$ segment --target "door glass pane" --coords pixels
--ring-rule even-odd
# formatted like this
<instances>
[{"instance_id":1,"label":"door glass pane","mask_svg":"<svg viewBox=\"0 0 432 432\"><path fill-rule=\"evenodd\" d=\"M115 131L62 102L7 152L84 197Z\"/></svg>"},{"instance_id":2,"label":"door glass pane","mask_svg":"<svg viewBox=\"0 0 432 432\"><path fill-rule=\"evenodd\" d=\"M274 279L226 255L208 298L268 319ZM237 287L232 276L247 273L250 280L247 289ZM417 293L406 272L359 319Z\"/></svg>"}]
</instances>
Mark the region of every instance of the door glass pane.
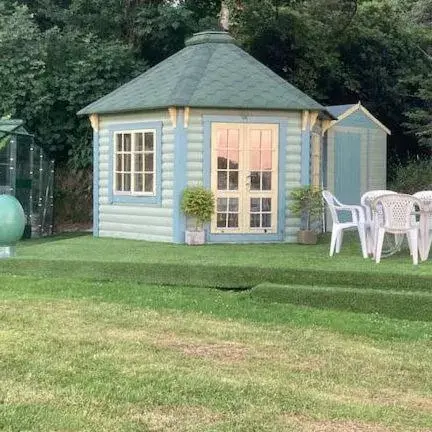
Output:
<instances>
[{"instance_id":1,"label":"door glass pane","mask_svg":"<svg viewBox=\"0 0 432 432\"><path fill-rule=\"evenodd\" d=\"M250 147L252 150L256 150L260 149L260 147L261 135L260 130L252 130L250 133Z\"/></svg>"},{"instance_id":2,"label":"door glass pane","mask_svg":"<svg viewBox=\"0 0 432 432\"><path fill-rule=\"evenodd\" d=\"M271 214L267 213L269 214L262 214L262 226L263 228L267 228L271 227Z\"/></svg>"},{"instance_id":3,"label":"door glass pane","mask_svg":"<svg viewBox=\"0 0 432 432\"><path fill-rule=\"evenodd\" d=\"M260 170L261 168L261 154L259 150L255 150L250 152L250 159L249 164L250 162L250 167L248 167L252 170Z\"/></svg>"},{"instance_id":4,"label":"door glass pane","mask_svg":"<svg viewBox=\"0 0 432 432\"><path fill-rule=\"evenodd\" d=\"M271 170L272 168L272 154L271 150L266 150L261 152L261 170Z\"/></svg>"},{"instance_id":5,"label":"door glass pane","mask_svg":"<svg viewBox=\"0 0 432 432\"><path fill-rule=\"evenodd\" d=\"M218 149L217 154L217 168L220 169L227 169L227 163L228 153L227 149Z\"/></svg>"},{"instance_id":6,"label":"door glass pane","mask_svg":"<svg viewBox=\"0 0 432 432\"><path fill-rule=\"evenodd\" d=\"M261 149L264 150L268 150L272 148L272 132L269 130L262 130L261 133Z\"/></svg>"},{"instance_id":7,"label":"door glass pane","mask_svg":"<svg viewBox=\"0 0 432 432\"><path fill-rule=\"evenodd\" d=\"M218 176L217 180L217 184L218 190L227 190L227 172L225 171L218 171L217 176Z\"/></svg>"},{"instance_id":8,"label":"door glass pane","mask_svg":"<svg viewBox=\"0 0 432 432\"><path fill-rule=\"evenodd\" d=\"M260 212L260 198L251 198L250 201L250 212Z\"/></svg>"},{"instance_id":9,"label":"door glass pane","mask_svg":"<svg viewBox=\"0 0 432 432\"><path fill-rule=\"evenodd\" d=\"M271 198L263 198L262 201L262 211L267 212L267 211L270 212L271 210Z\"/></svg>"},{"instance_id":10,"label":"door glass pane","mask_svg":"<svg viewBox=\"0 0 432 432\"><path fill-rule=\"evenodd\" d=\"M230 129L228 132L228 147L231 149L238 149L239 147L239 131L234 129Z\"/></svg>"},{"instance_id":11,"label":"door glass pane","mask_svg":"<svg viewBox=\"0 0 432 432\"><path fill-rule=\"evenodd\" d=\"M251 228L260 227L260 214L251 214L250 217L250 226Z\"/></svg>"},{"instance_id":12,"label":"door glass pane","mask_svg":"<svg viewBox=\"0 0 432 432\"><path fill-rule=\"evenodd\" d=\"M262 190L271 190L271 172L263 172L262 175Z\"/></svg>"},{"instance_id":13,"label":"door glass pane","mask_svg":"<svg viewBox=\"0 0 432 432\"><path fill-rule=\"evenodd\" d=\"M144 187L145 192L153 192L153 174L145 174L145 189Z\"/></svg>"},{"instance_id":14,"label":"door glass pane","mask_svg":"<svg viewBox=\"0 0 432 432\"><path fill-rule=\"evenodd\" d=\"M228 216L228 227L231 228L238 228L238 214L236 213L229 213Z\"/></svg>"},{"instance_id":15,"label":"door glass pane","mask_svg":"<svg viewBox=\"0 0 432 432\"><path fill-rule=\"evenodd\" d=\"M250 177L250 189L253 190L260 190L260 185L261 173L259 172L251 172Z\"/></svg>"},{"instance_id":16,"label":"door glass pane","mask_svg":"<svg viewBox=\"0 0 432 432\"><path fill-rule=\"evenodd\" d=\"M124 151L129 152L131 152L131 134L124 134Z\"/></svg>"},{"instance_id":17,"label":"door glass pane","mask_svg":"<svg viewBox=\"0 0 432 432\"><path fill-rule=\"evenodd\" d=\"M231 151L233 150L229 151L229 168L232 169L238 169L239 165L239 152L237 151Z\"/></svg>"},{"instance_id":18,"label":"door glass pane","mask_svg":"<svg viewBox=\"0 0 432 432\"><path fill-rule=\"evenodd\" d=\"M227 143L228 145L227 138L227 130L225 129L219 129L217 132L217 148L219 149L223 148L227 148Z\"/></svg>"},{"instance_id":19,"label":"door glass pane","mask_svg":"<svg viewBox=\"0 0 432 432\"><path fill-rule=\"evenodd\" d=\"M233 172L229 172L229 190L238 190L238 172L236 171L231 171Z\"/></svg>"},{"instance_id":20,"label":"door glass pane","mask_svg":"<svg viewBox=\"0 0 432 432\"><path fill-rule=\"evenodd\" d=\"M226 213L218 213L217 216L217 227L221 228L225 228L226 226L227 217Z\"/></svg>"},{"instance_id":21,"label":"door glass pane","mask_svg":"<svg viewBox=\"0 0 432 432\"><path fill-rule=\"evenodd\" d=\"M146 132L144 135L144 145L145 151L153 151L154 149L154 134L151 132Z\"/></svg>"},{"instance_id":22,"label":"door glass pane","mask_svg":"<svg viewBox=\"0 0 432 432\"><path fill-rule=\"evenodd\" d=\"M232 212L238 212L239 205L238 204L238 199L236 198L230 198L229 201L229 211Z\"/></svg>"},{"instance_id":23,"label":"door glass pane","mask_svg":"<svg viewBox=\"0 0 432 432\"><path fill-rule=\"evenodd\" d=\"M143 134L141 133L136 133L135 136L135 151L140 152L143 150Z\"/></svg>"},{"instance_id":24,"label":"door glass pane","mask_svg":"<svg viewBox=\"0 0 432 432\"><path fill-rule=\"evenodd\" d=\"M226 212L227 210L227 198L218 198L217 201L217 211L220 212Z\"/></svg>"}]
</instances>

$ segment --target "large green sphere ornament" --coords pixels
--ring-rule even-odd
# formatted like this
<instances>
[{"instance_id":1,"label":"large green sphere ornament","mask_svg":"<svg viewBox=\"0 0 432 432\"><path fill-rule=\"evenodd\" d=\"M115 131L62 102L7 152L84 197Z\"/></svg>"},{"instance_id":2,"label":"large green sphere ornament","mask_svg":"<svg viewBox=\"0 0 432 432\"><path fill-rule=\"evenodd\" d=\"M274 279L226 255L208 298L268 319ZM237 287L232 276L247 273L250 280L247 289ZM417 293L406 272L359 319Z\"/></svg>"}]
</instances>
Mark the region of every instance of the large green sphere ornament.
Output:
<instances>
[{"instance_id":1,"label":"large green sphere ornament","mask_svg":"<svg viewBox=\"0 0 432 432\"><path fill-rule=\"evenodd\" d=\"M16 242L21 239L25 228L26 218L22 207L18 200L14 197L9 195L0 195L0 247L9 247L15 245Z\"/></svg>"}]
</instances>

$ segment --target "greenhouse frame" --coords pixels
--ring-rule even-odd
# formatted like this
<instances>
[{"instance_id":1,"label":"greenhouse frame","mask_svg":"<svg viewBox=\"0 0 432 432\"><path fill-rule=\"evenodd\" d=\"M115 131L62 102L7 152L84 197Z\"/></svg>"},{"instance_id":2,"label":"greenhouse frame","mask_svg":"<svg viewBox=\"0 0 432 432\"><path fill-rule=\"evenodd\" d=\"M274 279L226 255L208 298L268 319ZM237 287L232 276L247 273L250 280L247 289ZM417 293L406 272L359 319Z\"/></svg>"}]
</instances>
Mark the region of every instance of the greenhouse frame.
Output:
<instances>
[{"instance_id":1,"label":"greenhouse frame","mask_svg":"<svg viewBox=\"0 0 432 432\"><path fill-rule=\"evenodd\" d=\"M24 238L47 236L53 233L53 195L54 173L54 163L41 148L35 144L33 136L24 128L22 120L0 119L0 194L8 194L16 197L23 207L26 217L26 223Z\"/></svg>"}]
</instances>

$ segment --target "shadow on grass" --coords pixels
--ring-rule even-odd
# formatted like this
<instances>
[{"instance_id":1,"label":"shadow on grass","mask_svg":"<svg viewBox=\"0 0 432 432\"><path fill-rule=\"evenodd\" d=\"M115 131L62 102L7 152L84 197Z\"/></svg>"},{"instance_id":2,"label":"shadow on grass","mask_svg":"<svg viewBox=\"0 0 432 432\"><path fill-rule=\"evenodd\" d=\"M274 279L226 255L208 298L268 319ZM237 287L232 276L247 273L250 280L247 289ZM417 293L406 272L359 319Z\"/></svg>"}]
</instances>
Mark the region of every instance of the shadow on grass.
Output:
<instances>
[{"instance_id":1,"label":"shadow on grass","mask_svg":"<svg viewBox=\"0 0 432 432\"><path fill-rule=\"evenodd\" d=\"M63 240L71 239L86 236L91 236L91 233L87 232L63 232L65 233L60 233L49 236L37 238L25 239L20 240L20 247L27 247L34 246L40 244L47 244Z\"/></svg>"}]
</instances>

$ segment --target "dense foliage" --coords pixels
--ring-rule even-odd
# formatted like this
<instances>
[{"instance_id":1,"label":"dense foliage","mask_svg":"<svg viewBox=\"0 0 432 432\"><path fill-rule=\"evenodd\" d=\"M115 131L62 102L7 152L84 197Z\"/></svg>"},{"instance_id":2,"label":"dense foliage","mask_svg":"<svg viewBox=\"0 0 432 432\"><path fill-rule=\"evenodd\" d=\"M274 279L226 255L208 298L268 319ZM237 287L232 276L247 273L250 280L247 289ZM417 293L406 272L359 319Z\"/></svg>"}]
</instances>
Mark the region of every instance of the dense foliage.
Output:
<instances>
[{"instance_id":1,"label":"dense foliage","mask_svg":"<svg viewBox=\"0 0 432 432\"><path fill-rule=\"evenodd\" d=\"M40 144L59 161L68 161L75 169L91 165L91 130L87 119L76 117L76 111L182 48L186 37L199 30L218 28L218 19L221 8L220 0L0 0L0 115L10 115L24 120ZM432 0L225 0L230 20L230 31L248 51L280 75L324 104L355 103L359 100L393 131L389 154L404 159L407 155L430 153L432 148L432 32L431 28Z\"/></svg>"}]
</instances>

